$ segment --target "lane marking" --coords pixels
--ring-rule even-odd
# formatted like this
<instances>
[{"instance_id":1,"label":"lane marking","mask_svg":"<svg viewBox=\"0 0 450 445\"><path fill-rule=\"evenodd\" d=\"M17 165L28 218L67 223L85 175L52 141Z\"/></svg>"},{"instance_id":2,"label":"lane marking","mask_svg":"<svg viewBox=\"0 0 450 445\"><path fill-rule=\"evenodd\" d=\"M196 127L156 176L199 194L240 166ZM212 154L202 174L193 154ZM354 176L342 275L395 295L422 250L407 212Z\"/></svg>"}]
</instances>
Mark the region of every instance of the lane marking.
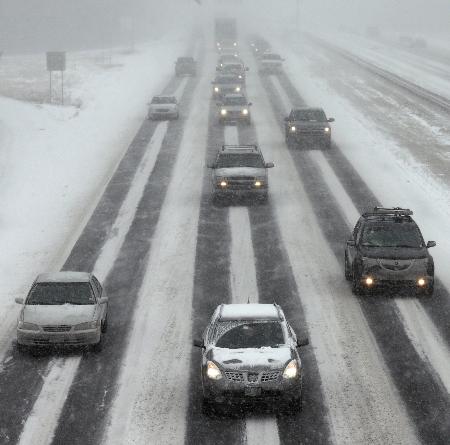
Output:
<instances>
[{"instance_id":1,"label":"lane marking","mask_svg":"<svg viewBox=\"0 0 450 445\"><path fill-rule=\"evenodd\" d=\"M229 217L231 236L230 263L230 272L232 299L233 303L258 303L259 299L256 274L254 248L253 247L249 215L247 207L239 207L233 206L229 208ZM246 445L259 445L266 443L275 445L279 443L278 427L275 415L247 415L245 420L246 430ZM225 140L227 144L238 144L238 134L237 127L226 126L225 129Z\"/></svg>"}]
</instances>

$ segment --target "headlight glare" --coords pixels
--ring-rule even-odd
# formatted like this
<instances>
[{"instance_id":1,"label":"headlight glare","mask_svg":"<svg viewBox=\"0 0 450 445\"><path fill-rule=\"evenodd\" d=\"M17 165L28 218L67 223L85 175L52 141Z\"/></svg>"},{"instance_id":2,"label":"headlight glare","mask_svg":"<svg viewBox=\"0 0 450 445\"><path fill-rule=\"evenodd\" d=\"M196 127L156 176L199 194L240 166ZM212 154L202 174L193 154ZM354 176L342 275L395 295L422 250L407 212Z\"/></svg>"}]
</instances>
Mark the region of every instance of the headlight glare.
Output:
<instances>
[{"instance_id":1,"label":"headlight glare","mask_svg":"<svg viewBox=\"0 0 450 445\"><path fill-rule=\"evenodd\" d=\"M427 281L423 278L419 278L417 281L418 286L422 287L425 286L426 282Z\"/></svg>"},{"instance_id":2,"label":"headlight glare","mask_svg":"<svg viewBox=\"0 0 450 445\"><path fill-rule=\"evenodd\" d=\"M243 109L242 113L245 115L248 115L248 109Z\"/></svg>"},{"instance_id":3,"label":"headlight glare","mask_svg":"<svg viewBox=\"0 0 450 445\"><path fill-rule=\"evenodd\" d=\"M225 109L221 109L221 115L223 115L223 116L227 114L227 110Z\"/></svg>"},{"instance_id":4,"label":"headlight glare","mask_svg":"<svg viewBox=\"0 0 450 445\"><path fill-rule=\"evenodd\" d=\"M296 360L291 360L287 365L283 373L283 378L287 379L291 379L297 377L298 373L298 365Z\"/></svg>"},{"instance_id":5,"label":"headlight glare","mask_svg":"<svg viewBox=\"0 0 450 445\"><path fill-rule=\"evenodd\" d=\"M227 186L227 182L224 180L223 180L219 183L221 187L226 187Z\"/></svg>"},{"instance_id":6,"label":"headlight glare","mask_svg":"<svg viewBox=\"0 0 450 445\"><path fill-rule=\"evenodd\" d=\"M295 126L291 126L290 128L291 132L295 132L296 131L296 127Z\"/></svg>"},{"instance_id":7,"label":"headlight glare","mask_svg":"<svg viewBox=\"0 0 450 445\"><path fill-rule=\"evenodd\" d=\"M236 92L240 92L241 90L241 88L240 87L236 87L235 90Z\"/></svg>"},{"instance_id":8,"label":"headlight glare","mask_svg":"<svg viewBox=\"0 0 450 445\"><path fill-rule=\"evenodd\" d=\"M222 378L222 375L220 370L214 362L210 361L208 361L207 364L207 371L206 373L209 378L213 380L218 380Z\"/></svg>"},{"instance_id":9,"label":"headlight glare","mask_svg":"<svg viewBox=\"0 0 450 445\"><path fill-rule=\"evenodd\" d=\"M328 133L330 130L330 128L329 127L325 127L324 130L324 131Z\"/></svg>"},{"instance_id":10,"label":"headlight glare","mask_svg":"<svg viewBox=\"0 0 450 445\"><path fill-rule=\"evenodd\" d=\"M219 88L218 87L214 87L214 90L215 92L219 92Z\"/></svg>"}]
</instances>

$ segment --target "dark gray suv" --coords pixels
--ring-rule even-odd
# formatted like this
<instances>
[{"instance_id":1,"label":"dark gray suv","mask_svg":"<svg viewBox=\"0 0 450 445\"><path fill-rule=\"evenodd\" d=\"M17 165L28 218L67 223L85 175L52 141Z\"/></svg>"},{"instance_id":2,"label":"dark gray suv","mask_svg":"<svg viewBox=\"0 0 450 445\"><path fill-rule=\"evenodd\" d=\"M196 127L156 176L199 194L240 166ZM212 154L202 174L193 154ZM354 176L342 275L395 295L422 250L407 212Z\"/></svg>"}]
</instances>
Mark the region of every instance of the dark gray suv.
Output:
<instances>
[{"instance_id":1,"label":"dark gray suv","mask_svg":"<svg viewBox=\"0 0 450 445\"><path fill-rule=\"evenodd\" d=\"M408 286L425 295L432 295L434 288L434 261L428 250L437 244L433 241L424 242L422 235L417 225L410 215L414 214L410 209L376 207L371 211L364 213L359 219L345 248L345 278L352 281L352 289L355 294L359 294L364 291L385 286Z\"/></svg>"},{"instance_id":2,"label":"dark gray suv","mask_svg":"<svg viewBox=\"0 0 450 445\"><path fill-rule=\"evenodd\" d=\"M275 166L272 162L266 163L260 150L257 145L223 145L218 154L215 161L207 166L212 169L212 184L213 198L248 195L255 196L264 201L268 199L268 174L267 169Z\"/></svg>"},{"instance_id":3,"label":"dark gray suv","mask_svg":"<svg viewBox=\"0 0 450 445\"><path fill-rule=\"evenodd\" d=\"M204 332L202 339L194 340L194 345L202 349L201 374L203 393L203 407L206 414L218 407L237 401L273 401L284 402L283 407L292 411L301 410L303 370L302 364L297 348L308 344L308 338L299 341L278 304L223 304L218 306Z\"/></svg>"}]
</instances>

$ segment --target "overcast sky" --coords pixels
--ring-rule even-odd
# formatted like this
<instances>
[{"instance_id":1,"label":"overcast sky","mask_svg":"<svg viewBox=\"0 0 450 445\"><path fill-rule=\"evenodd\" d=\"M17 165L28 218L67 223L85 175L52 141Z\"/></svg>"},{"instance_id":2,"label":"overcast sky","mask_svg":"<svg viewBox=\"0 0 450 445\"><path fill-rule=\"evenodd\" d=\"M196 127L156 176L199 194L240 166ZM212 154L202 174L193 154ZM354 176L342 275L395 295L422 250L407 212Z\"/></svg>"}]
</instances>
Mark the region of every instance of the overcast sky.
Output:
<instances>
[{"instance_id":1,"label":"overcast sky","mask_svg":"<svg viewBox=\"0 0 450 445\"><path fill-rule=\"evenodd\" d=\"M232 13L241 18L243 25L259 23L263 33L267 25L277 28L284 28L294 22L297 0L202 0L202 7L193 0L0 0L0 51L61 49L66 48L110 46L127 40L130 34L124 22L129 17L133 18L135 39L141 39L158 36L162 37L181 27L190 26L191 18L208 18L212 22L212 9L223 9L221 5L230 4ZM450 0L298 0L300 7L300 22L303 27L322 25L328 27L348 26L361 30L370 25L377 25L380 29L403 31L418 34L450 31Z\"/></svg>"}]
</instances>

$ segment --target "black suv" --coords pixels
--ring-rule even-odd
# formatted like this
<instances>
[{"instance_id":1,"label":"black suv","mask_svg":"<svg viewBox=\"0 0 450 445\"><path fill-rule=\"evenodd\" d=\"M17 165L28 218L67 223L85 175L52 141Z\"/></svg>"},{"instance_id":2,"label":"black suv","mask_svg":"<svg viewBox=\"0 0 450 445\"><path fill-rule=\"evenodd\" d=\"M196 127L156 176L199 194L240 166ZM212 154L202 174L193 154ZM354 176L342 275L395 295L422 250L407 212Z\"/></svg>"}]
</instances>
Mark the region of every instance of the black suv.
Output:
<instances>
[{"instance_id":1,"label":"black suv","mask_svg":"<svg viewBox=\"0 0 450 445\"><path fill-rule=\"evenodd\" d=\"M202 349L201 374L203 393L203 408L206 415L219 406L225 406L234 401L261 401L282 402L291 411L302 410L302 392L303 370L302 362L297 349L310 343L307 338L297 339L296 335L286 319L282 309L276 304L223 304L218 306L203 334L203 338L194 340L194 345Z\"/></svg>"},{"instance_id":2,"label":"black suv","mask_svg":"<svg viewBox=\"0 0 450 445\"><path fill-rule=\"evenodd\" d=\"M297 108L291 110L289 116L285 118L285 138L288 146L297 145L304 143L310 143L322 145L329 149L331 145L331 128L329 123L334 122L334 118L327 118L323 109L319 108Z\"/></svg>"},{"instance_id":3,"label":"black suv","mask_svg":"<svg viewBox=\"0 0 450 445\"><path fill-rule=\"evenodd\" d=\"M175 65L175 72L176 76L195 76L196 74L197 69L197 65L195 61L192 57L179 57L176 62Z\"/></svg>"},{"instance_id":4,"label":"black suv","mask_svg":"<svg viewBox=\"0 0 450 445\"><path fill-rule=\"evenodd\" d=\"M436 241L424 242L422 235L417 225L411 216L413 212L409 209L376 207L372 210L361 215L353 231L352 238L347 241L345 252L345 278L352 281L352 289L355 294L359 294L363 291L386 285L397 285L408 286L425 295L432 295L434 287L434 261L427 249L436 246Z\"/></svg>"},{"instance_id":5,"label":"black suv","mask_svg":"<svg viewBox=\"0 0 450 445\"><path fill-rule=\"evenodd\" d=\"M268 197L268 174L267 169L275 166L272 162L266 163L260 150L256 145L223 145L217 155L215 162L207 166L213 169L212 176L212 184L213 198L217 198L225 196L236 196L249 195L256 196L265 202Z\"/></svg>"}]
</instances>

